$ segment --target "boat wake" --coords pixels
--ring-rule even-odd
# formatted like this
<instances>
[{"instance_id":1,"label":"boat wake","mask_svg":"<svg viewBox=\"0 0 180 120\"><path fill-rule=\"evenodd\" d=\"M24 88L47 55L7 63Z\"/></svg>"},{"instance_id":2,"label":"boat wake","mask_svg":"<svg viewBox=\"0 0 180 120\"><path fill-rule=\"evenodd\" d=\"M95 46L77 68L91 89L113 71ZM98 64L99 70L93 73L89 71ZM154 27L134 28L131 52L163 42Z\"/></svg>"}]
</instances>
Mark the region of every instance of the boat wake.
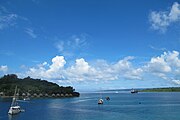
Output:
<instances>
[{"instance_id":1,"label":"boat wake","mask_svg":"<svg viewBox=\"0 0 180 120\"><path fill-rule=\"evenodd\" d=\"M92 100L96 100L94 99L82 99L80 100L79 100L71 102L72 103L79 103L88 101Z\"/></svg>"}]
</instances>

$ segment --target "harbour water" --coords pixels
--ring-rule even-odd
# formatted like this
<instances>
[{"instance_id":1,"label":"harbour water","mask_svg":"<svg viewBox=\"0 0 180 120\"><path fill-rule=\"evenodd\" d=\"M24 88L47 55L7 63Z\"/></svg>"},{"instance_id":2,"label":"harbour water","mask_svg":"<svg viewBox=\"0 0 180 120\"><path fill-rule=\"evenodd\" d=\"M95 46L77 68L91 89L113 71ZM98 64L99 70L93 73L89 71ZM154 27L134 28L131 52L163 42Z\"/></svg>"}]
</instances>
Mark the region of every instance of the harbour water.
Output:
<instances>
[{"instance_id":1,"label":"harbour water","mask_svg":"<svg viewBox=\"0 0 180 120\"><path fill-rule=\"evenodd\" d=\"M180 120L180 113L179 115L180 107L180 92L167 92L165 93L139 93L135 94L127 93L102 93L101 95L98 93L82 93L80 97L74 98L52 99L53 98L45 99L31 99L30 101L26 101L18 102L25 111L17 115L12 116L7 114L9 108L11 103L11 99L0 99L0 120ZM98 100L101 96L104 98L104 105L97 105ZM106 95L110 97L109 101L105 100Z\"/></svg>"}]
</instances>

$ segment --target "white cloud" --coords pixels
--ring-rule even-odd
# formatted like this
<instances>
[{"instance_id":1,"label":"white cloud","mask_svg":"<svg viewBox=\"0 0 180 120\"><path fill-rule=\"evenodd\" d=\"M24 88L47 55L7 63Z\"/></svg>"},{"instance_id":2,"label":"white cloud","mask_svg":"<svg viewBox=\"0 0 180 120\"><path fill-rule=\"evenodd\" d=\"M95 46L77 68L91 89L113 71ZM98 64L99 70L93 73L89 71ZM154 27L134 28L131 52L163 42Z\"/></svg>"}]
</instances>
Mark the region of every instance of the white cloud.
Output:
<instances>
[{"instance_id":1,"label":"white cloud","mask_svg":"<svg viewBox=\"0 0 180 120\"><path fill-rule=\"evenodd\" d=\"M6 7L0 5L0 30L5 30L5 29L13 27L22 30L23 28L23 31L33 38L37 38L37 35L32 28L26 26L30 26L30 22L31 24L30 20L25 17L19 15L10 11L7 9L6 8ZM23 26L20 24L18 23L26 23L24 24L23 25Z\"/></svg>"},{"instance_id":2,"label":"white cloud","mask_svg":"<svg viewBox=\"0 0 180 120\"><path fill-rule=\"evenodd\" d=\"M57 56L52 59L52 64L50 65L46 62L43 63L31 68L26 72L26 76L31 76L36 78L40 78L54 80L58 80L59 82L63 82L63 81L67 83L67 82L71 83L74 82L78 82L98 81L102 81L102 82L110 80L129 79L141 79L141 73L143 72L141 68L133 68L133 67L130 61L131 59L132 61L133 57L127 57L121 60L114 64L109 64L104 60L100 60L96 61L95 66L89 64L84 58L76 59L74 64L70 66L65 67L66 61L65 61L63 56Z\"/></svg>"},{"instance_id":3,"label":"white cloud","mask_svg":"<svg viewBox=\"0 0 180 120\"><path fill-rule=\"evenodd\" d=\"M16 21L18 17L18 15L16 14L5 14L7 15L0 14L0 30L2 30L11 26L12 26L16 25Z\"/></svg>"},{"instance_id":4,"label":"white cloud","mask_svg":"<svg viewBox=\"0 0 180 120\"><path fill-rule=\"evenodd\" d=\"M0 72L3 72L4 73L8 71L8 66L4 65L0 66Z\"/></svg>"},{"instance_id":5,"label":"white cloud","mask_svg":"<svg viewBox=\"0 0 180 120\"><path fill-rule=\"evenodd\" d=\"M49 68L48 72L55 72L59 70L64 67L64 66L66 63L66 62L63 56L57 56L53 58L52 61L52 65L50 65L50 70Z\"/></svg>"},{"instance_id":6,"label":"white cloud","mask_svg":"<svg viewBox=\"0 0 180 120\"><path fill-rule=\"evenodd\" d=\"M92 74L93 67L92 69L90 65L89 67L89 64L82 58L80 59L76 59L75 65L73 65L70 67L66 69L66 73L64 74L66 74L66 78L72 81L72 80L75 81L82 81L87 80L88 76L91 74Z\"/></svg>"},{"instance_id":7,"label":"white cloud","mask_svg":"<svg viewBox=\"0 0 180 120\"><path fill-rule=\"evenodd\" d=\"M178 75L180 79L180 67L174 70L175 71L174 73L178 78Z\"/></svg>"},{"instance_id":8,"label":"white cloud","mask_svg":"<svg viewBox=\"0 0 180 120\"><path fill-rule=\"evenodd\" d=\"M71 68L71 70L75 71L74 70L78 73L76 74L87 74L89 71L90 67L88 63L82 58L81 59L77 59L74 67L73 65Z\"/></svg>"},{"instance_id":9,"label":"white cloud","mask_svg":"<svg viewBox=\"0 0 180 120\"><path fill-rule=\"evenodd\" d=\"M179 56L179 52L177 51L172 51L174 52L170 52L166 53L165 51L164 56L166 57L166 61L173 67L180 68L180 59L178 58Z\"/></svg>"},{"instance_id":10,"label":"white cloud","mask_svg":"<svg viewBox=\"0 0 180 120\"><path fill-rule=\"evenodd\" d=\"M99 60L94 63L95 66L89 65L88 61L87 63L82 57L81 59L77 59L75 65L73 65L70 67L66 69L66 75L65 73L66 78L72 82L85 81L85 82L90 81L94 81L103 82L111 80L129 79L134 79L138 80L142 78L141 77L142 69L139 68L135 69L131 66L128 64L132 64L127 60L129 59L125 58L114 64L109 64L104 60ZM122 64L126 63L125 64L125 65Z\"/></svg>"},{"instance_id":11,"label":"white cloud","mask_svg":"<svg viewBox=\"0 0 180 120\"><path fill-rule=\"evenodd\" d=\"M170 21L175 22L173 21L178 21L180 18L180 3L179 5L176 1L173 5L169 14L169 17Z\"/></svg>"},{"instance_id":12,"label":"white cloud","mask_svg":"<svg viewBox=\"0 0 180 120\"><path fill-rule=\"evenodd\" d=\"M157 57L151 58L151 60L146 67L147 67L148 70L154 73L166 73L171 72L171 68L164 59L164 57L160 56L162 57Z\"/></svg>"},{"instance_id":13,"label":"white cloud","mask_svg":"<svg viewBox=\"0 0 180 120\"><path fill-rule=\"evenodd\" d=\"M33 38L37 38L37 36L32 28L26 28L25 31L27 34Z\"/></svg>"},{"instance_id":14,"label":"white cloud","mask_svg":"<svg viewBox=\"0 0 180 120\"><path fill-rule=\"evenodd\" d=\"M119 60L119 61L111 63L109 63L105 60L100 60L94 61L91 63L87 62L84 58L76 59L74 63L74 64L69 65L71 66L66 65L66 61L63 56L57 56L53 58L52 57L52 62L50 65L48 62L44 62L41 64L39 64L35 67L29 68L24 77L29 76L36 78L40 78L62 83L69 83L67 84L74 83L84 82L86 83L91 82L95 82L95 83L119 80L119 81L124 80L145 80L149 79L148 76L151 79L155 77L156 78L163 80L167 80L174 84L178 84L178 80L180 79L180 65L179 52L177 51L173 51L171 52L165 52L159 56L155 57L152 57L150 61L145 63L144 65L137 67L134 66L131 61L136 58L130 56Z\"/></svg>"},{"instance_id":15,"label":"white cloud","mask_svg":"<svg viewBox=\"0 0 180 120\"><path fill-rule=\"evenodd\" d=\"M59 41L56 45L56 49L57 48L59 52L63 52L64 50L64 42L63 41Z\"/></svg>"},{"instance_id":16,"label":"white cloud","mask_svg":"<svg viewBox=\"0 0 180 120\"><path fill-rule=\"evenodd\" d=\"M171 11L162 11L156 12L158 11L152 11L150 14L149 19L151 23L152 28L156 30L160 30L161 32L165 32L168 26L169 26L173 23L180 21L180 4L176 2L175 1L170 10Z\"/></svg>"},{"instance_id":17,"label":"white cloud","mask_svg":"<svg viewBox=\"0 0 180 120\"><path fill-rule=\"evenodd\" d=\"M172 80L175 84L180 85L180 80Z\"/></svg>"},{"instance_id":18,"label":"white cloud","mask_svg":"<svg viewBox=\"0 0 180 120\"><path fill-rule=\"evenodd\" d=\"M151 61L147 63L148 64L143 67L144 71L149 72L149 73L154 75L165 80L169 80L173 82L174 83L178 83L175 78L180 78L180 65L179 52L177 51L174 51L170 52L165 52L161 55L160 56L151 58Z\"/></svg>"},{"instance_id":19,"label":"white cloud","mask_svg":"<svg viewBox=\"0 0 180 120\"><path fill-rule=\"evenodd\" d=\"M56 37L55 40L59 41L56 44L55 42L55 46L62 55L67 56L73 56L74 54L74 53L82 51L80 52L84 52L83 50L87 48L88 47L88 43L87 39L88 35L86 34L82 34L78 35L74 35L67 39L64 39L62 40Z\"/></svg>"},{"instance_id":20,"label":"white cloud","mask_svg":"<svg viewBox=\"0 0 180 120\"><path fill-rule=\"evenodd\" d=\"M150 48L154 50L161 51L166 51L166 48L158 48L152 45L149 45Z\"/></svg>"},{"instance_id":21,"label":"white cloud","mask_svg":"<svg viewBox=\"0 0 180 120\"><path fill-rule=\"evenodd\" d=\"M29 68L29 69L25 74L25 76L21 74L19 74L23 77L27 76L31 76L35 78L51 79L55 79L58 78L60 79L64 76L62 75L64 64L65 66L66 62L63 56L57 56L52 59L52 63L50 66L47 62L43 62L42 64L37 65L37 67L35 67Z\"/></svg>"},{"instance_id":22,"label":"white cloud","mask_svg":"<svg viewBox=\"0 0 180 120\"><path fill-rule=\"evenodd\" d=\"M115 64L113 65L113 69L118 72L121 72L119 71L124 72L128 70L131 69L131 63L128 61L134 58L130 56L128 57L123 58L125 59L120 60Z\"/></svg>"},{"instance_id":23,"label":"white cloud","mask_svg":"<svg viewBox=\"0 0 180 120\"><path fill-rule=\"evenodd\" d=\"M140 68L136 69L132 69L128 72L126 73L125 77L126 79L137 80L142 80L142 76L143 70Z\"/></svg>"},{"instance_id":24,"label":"white cloud","mask_svg":"<svg viewBox=\"0 0 180 120\"><path fill-rule=\"evenodd\" d=\"M19 17L17 14L9 12L5 7L0 5L0 30L6 29L6 28L14 26L17 24L17 20Z\"/></svg>"},{"instance_id":25,"label":"white cloud","mask_svg":"<svg viewBox=\"0 0 180 120\"><path fill-rule=\"evenodd\" d=\"M141 80L142 79L141 75L143 71L141 68L137 68L135 69L130 61L131 60L135 58L131 56L127 57L126 57L118 62L119 63L114 64L112 68L114 72L117 72L119 77L123 76L125 79L137 79Z\"/></svg>"}]
</instances>

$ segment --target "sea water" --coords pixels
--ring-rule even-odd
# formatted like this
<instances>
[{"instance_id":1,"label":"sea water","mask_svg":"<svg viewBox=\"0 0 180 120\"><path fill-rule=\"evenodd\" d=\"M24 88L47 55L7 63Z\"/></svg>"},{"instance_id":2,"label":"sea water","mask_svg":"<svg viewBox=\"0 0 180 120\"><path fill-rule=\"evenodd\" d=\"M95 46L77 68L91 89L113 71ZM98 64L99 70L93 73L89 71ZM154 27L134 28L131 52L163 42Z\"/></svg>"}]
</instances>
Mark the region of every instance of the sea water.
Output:
<instances>
[{"instance_id":1,"label":"sea water","mask_svg":"<svg viewBox=\"0 0 180 120\"><path fill-rule=\"evenodd\" d=\"M176 92L170 93L172 92L160 93L140 93L135 94L127 93L101 93L101 95L98 93L82 93L80 97L71 98L55 99L50 98L46 99L32 99L29 101L25 101L19 102L20 106L26 111L16 115L8 115L7 113L11 103L11 99L0 99L0 120L180 120L180 93ZM98 105L98 99L103 96L104 101L104 105ZM105 98L107 96L111 98L108 102Z\"/></svg>"}]
</instances>

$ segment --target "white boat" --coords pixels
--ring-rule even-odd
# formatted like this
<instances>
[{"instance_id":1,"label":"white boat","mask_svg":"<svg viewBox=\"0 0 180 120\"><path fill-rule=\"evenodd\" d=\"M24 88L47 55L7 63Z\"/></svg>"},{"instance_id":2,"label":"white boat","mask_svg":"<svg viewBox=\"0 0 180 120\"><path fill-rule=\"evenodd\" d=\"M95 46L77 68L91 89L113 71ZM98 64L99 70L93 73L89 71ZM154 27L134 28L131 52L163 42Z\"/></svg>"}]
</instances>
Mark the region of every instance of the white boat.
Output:
<instances>
[{"instance_id":1,"label":"white boat","mask_svg":"<svg viewBox=\"0 0 180 120\"><path fill-rule=\"evenodd\" d=\"M138 90L133 89L132 88L131 93L138 93Z\"/></svg>"},{"instance_id":2,"label":"white boat","mask_svg":"<svg viewBox=\"0 0 180 120\"><path fill-rule=\"evenodd\" d=\"M12 114L11 115L17 114L21 112L21 110L20 106L16 105L18 106L11 106L9 110L8 114Z\"/></svg>"},{"instance_id":3,"label":"white boat","mask_svg":"<svg viewBox=\"0 0 180 120\"><path fill-rule=\"evenodd\" d=\"M98 104L103 104L103 99L99 99L98 102Z\"/></svg>"},{"instance_id":4,"label":"white boat","mask_svg":"<svg viewBox=\"0 0 180 120\"><path fill-rule=\"evenodd\" d=\"M13 114L17 114L21 112L21 108L18 104L17 102L18 96L16 95L20 93L16 93L17 91L17 85L15 91L15 92L13 97L11 106L8 112L8 114L15 115Z\"/></svg>"},{"instance_id":5,"label":"white boat","mask_svg":"<svg viewBox=\"0 0 180 120\"><path fill-rule=\"evenodd\" d=\"M22 99L25 101L29 101L30 99L30 97L26 96L26 97Z\"/></svg>"}]
</instances>

